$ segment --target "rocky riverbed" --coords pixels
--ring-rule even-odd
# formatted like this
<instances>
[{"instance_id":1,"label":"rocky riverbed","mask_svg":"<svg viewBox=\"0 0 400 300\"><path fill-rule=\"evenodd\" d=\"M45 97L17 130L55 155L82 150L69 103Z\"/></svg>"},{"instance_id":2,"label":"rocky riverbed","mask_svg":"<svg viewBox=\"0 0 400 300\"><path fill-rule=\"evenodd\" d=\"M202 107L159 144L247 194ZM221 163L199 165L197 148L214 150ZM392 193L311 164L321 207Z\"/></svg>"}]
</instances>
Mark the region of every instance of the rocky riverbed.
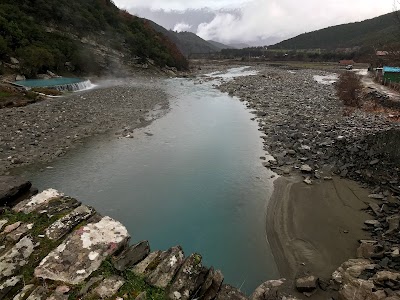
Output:
<instances>
[{"instance_id":1,"label":"rocky riverbed","mask_svg":"<svg viewBox=\"0 0 400 300\"><path fill-rule=\"evenodd\" d=\"M334 176L356 180L371 191L368 198L376 202L364 201L364 209L371 214L370 219L365 222L363 230L371 235L371 239L360 241L359 248L355 254L360 260L349 261L336 271L328 281L320 280L319 289L332 292L329 296L339 294L339 299L399 299L400 276L399 251L400 242L399 233L400 184L399 179L400 154L399 123L395 122L386 113L375 113L360 109L346 109L337 97L334 85L320 80L333 75L325 71L307 70L292 70L285 68L273 68L256 66L257 75L237 78L232 81L221 83L220 89L247 102L248 108L253 109L265 142L265 149L273 158L263 160L263 165L286 177L301 176L305 186L311 187L332 180ZM298 290L308 293L317 290L318 276L298 281ZM261 291L271 290L271 283L267 283ZM317 299L326 299L326 295L317 295ZM308 281L308 288L304 288L304 280ZM341 232L348 235L348 229ZM350 271L357 268L355 274Z\"/></svg>"},{"instance_id":2,"label":"rocky riverbed","mask_svg":"<svg viewBox=\"0 0 400 300\"><path fill-rule=\"evenodd\" d=\"M257 76L239 77L233 81L222 84L219 89L248 102L248 107L254 109L260 126L260 131L264 133L265 148L275 159L265 162L265 166L272 168L281 174L289 175L294 171L299 170L311 174L309 179L320 178L325 166L333 167L332 171L343 176L366 178L373 176L372 172L378 169L388 171L387 176L392 178L391 182L396 185L398 174L392 161L380 159L382 155L386 152L383 146L387 139L381 137L385 136L390 129L400 129L399 124L391 121L385 114L374 114L358 110L350 111L343 107L336 95L334 85L318 83L313 76L330 76L325 71L305 70L290 71L282 69L262 68L258 67L260 72ZM375 140L377 145L374 150L370 149Z\"/></svg>"},{"instance_id":3,"label":"rocky riverbed","mask_svg":"<svg viewBox=\"0 0 400 300\"><path fill-rule=\"evenodd\" d=\"M117 132L119 136L131 138L133 129L148 124L153 117L149 112L155 108L164 109L168 107L168 96L159 88L149 86L145 84L137 85L138 79L126 80L122 83L108 82L106 87L99 87L93 90L71 94L58 98L53 98L24 107L16 108L6 108L0 110L1 125L0 136L0 174L7 174L9 169L30 164L34 162L48 162L64 154L70 149L82 143L85 138L107 132ZM144 81L150 82L150 78L148 78Z\"/></svg>"}]
</instances>

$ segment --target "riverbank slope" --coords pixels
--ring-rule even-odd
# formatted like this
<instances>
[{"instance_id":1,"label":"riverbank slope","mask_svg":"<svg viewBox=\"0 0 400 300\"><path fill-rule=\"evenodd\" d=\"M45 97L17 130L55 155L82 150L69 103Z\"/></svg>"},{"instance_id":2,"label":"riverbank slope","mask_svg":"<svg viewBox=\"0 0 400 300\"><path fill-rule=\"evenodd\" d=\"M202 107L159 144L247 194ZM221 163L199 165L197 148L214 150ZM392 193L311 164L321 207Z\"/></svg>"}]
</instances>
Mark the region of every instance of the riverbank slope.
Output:
<instances>
[{"instance_id":1,"label":"riverbank slope","mask_svg":"<svg viewBox=\"0 0 400 300\"><path fill-rule=\"evenodd\" d=\"M320 278L320 287L335 294L339 288L331 279L332 272L345 261L354 257L369 258L375 256L374 252L384 248L387 254L398 245L398 239L382 235L389 227L390 220L397 217L395 207L398 207L398 193L399 177L397 161L390 156L391 151L386 132L398 132L399 124L390 119L387 114L345 108L337 97L330 72L306 69L292 69L288 67L273 68L263 65L252 66L260 74L240 78L221 84L220 89L246 102L248 108L253 109L263 135L265 148L274 158L262 163L284 177L275 181L275 191L267 210L267 234L281 273L294 285L294 279L306 275L313 275ZM397 270L398 265L389 254L379 255L373 259L387 270ZM376 240L372 253L357 252L360 245L365 250L365 243L360 244L358 240L369 239L372 235ZM319 290L314 299L326 299L327 294L321 295ZM375 268L367 279L371 278L380 268ZM398 233L398 223L391 228ZM347 292L342 285L339 294ZM367 219L374 219L366 223L377 225L371 226L364 223ZM357 180L358 184L345 179Z\"/></svg>"},{"instance_id":2,"label":"riverbank slope","mask_svg":"<svg viewBox=\"0 0 400 300\"><path fill-rule=\"evenodd\" d=\"M115 132L122 137L132 137L133 128L146 126L153 117L148 114L152 109L168 109L168 96L158 85L158 79L146 78L134 78L118 81L110 81L102 82L98 88L82 92L74 93L58 98L54 98L24 107L6 108L0 110L0 117L2 121L2 129L0 133L0 174L7 174L10 169L28 165L32 163L45 163L65 154L69 150L80 144L88 137L108 132Z\"/></svg>"}]
</instances>

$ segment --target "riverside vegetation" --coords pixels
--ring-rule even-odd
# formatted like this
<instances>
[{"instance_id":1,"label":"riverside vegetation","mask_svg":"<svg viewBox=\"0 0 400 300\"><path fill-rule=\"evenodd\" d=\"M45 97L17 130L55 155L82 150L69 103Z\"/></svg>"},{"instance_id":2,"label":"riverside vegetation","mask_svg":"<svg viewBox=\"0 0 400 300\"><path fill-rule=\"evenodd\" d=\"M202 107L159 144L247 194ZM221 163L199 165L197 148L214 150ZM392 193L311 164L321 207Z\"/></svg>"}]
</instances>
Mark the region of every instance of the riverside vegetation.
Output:
<instances>
[{"instance_id":1,"label":"riverside vegetation","mask_svg":"<svg viewBox=\"0 0 400 300\"><path fill-rule=\"evenodd\" d=\"M157 65L162 67L166 65L180 69L185 69L189 66L187 61L172 42L162 34L155 31L146 20L134 16L125 11L120 10L109 0L39 1L25 0L16 2L11 0L4 0L0 5L0 60L4 62L2 66L3 72L7 72L9 68L13 68L13 57L17 57L20 62L21 73L29 77L51 70L61 74L65 73L84 74L99 74L116 69L123 69L124 64L149 64L149 59Z\"/></svg>"}]
</instances>

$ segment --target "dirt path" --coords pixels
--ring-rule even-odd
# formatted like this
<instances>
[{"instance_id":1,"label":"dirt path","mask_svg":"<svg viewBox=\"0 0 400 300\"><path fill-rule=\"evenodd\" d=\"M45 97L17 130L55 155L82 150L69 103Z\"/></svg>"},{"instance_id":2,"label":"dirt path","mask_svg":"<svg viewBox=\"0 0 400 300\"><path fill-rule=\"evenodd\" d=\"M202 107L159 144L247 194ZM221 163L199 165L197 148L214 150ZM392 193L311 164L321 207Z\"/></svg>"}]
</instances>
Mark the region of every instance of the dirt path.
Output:
<instances>
[{"instance_id":1,"label":"dirt path","mask_svg":"<svg viewBox=\"0 0 400 300\"><path fill-rule=\"evenodd\" d=\"M397 92L387 87L382 85L375 82L370 74L366 74L368 75L362 75L362 83L363 83L365 87L377 90L378 91L381 93L386 94L390 97L391 100L396 101L400 101L400 93Z\"/></svg>"}]
</instances>

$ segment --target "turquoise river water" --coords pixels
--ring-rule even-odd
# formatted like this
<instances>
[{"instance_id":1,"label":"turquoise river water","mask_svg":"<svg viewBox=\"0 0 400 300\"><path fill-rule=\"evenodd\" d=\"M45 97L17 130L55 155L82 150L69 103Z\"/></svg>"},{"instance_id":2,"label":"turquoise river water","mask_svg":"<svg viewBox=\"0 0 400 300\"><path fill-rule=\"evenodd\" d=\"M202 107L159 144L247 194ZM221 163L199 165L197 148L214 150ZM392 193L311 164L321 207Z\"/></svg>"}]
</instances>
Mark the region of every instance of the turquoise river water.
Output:
<instances>
[{"instance_id":1,"label":"turquoise river water","mask_svg":"<svg viewBox=\"0 0 400 300\"><path fill-rule=\"evenodd\" d=\"M240 101L225 94L212 87L213 82L198 84L186 79L170 79L162 85L172 96L169 112L145 128L134 130L135 139L119 138L112 136L96 137L51 165L51 169L30 168L24 175L40 189L52 187L95 207L100 213L116 218L124 224L132 235L132 241L150 240L151 248L163 250L175 245L181 245L187 255L194 252L202 254L205 265L221 269L225 277L225 282L240 287L242 291L249 294L260 284L269 279L276 279L279 275L266 236L265 222L267 202L272 192L271 172L262 167L259 157L265 155L257 123L250 120L253 116ZM222 77L226 78L245 74L243 69L233 69Z\"/></svg>"},{"instance_id":2,"label":"turquoise river water","mask_svg":"<svg viewBox=\"0 0 400 300\"><path fill-rule=\"evenodd\" d=\"M52 87L56 86L72 84L76 84L85 81L84 79L77 78L73 78L61 77L60 78L42 79L32 79L16 81L16 83L24 86L33 88L38 87Z\"/></svg>"}]
</instances>

